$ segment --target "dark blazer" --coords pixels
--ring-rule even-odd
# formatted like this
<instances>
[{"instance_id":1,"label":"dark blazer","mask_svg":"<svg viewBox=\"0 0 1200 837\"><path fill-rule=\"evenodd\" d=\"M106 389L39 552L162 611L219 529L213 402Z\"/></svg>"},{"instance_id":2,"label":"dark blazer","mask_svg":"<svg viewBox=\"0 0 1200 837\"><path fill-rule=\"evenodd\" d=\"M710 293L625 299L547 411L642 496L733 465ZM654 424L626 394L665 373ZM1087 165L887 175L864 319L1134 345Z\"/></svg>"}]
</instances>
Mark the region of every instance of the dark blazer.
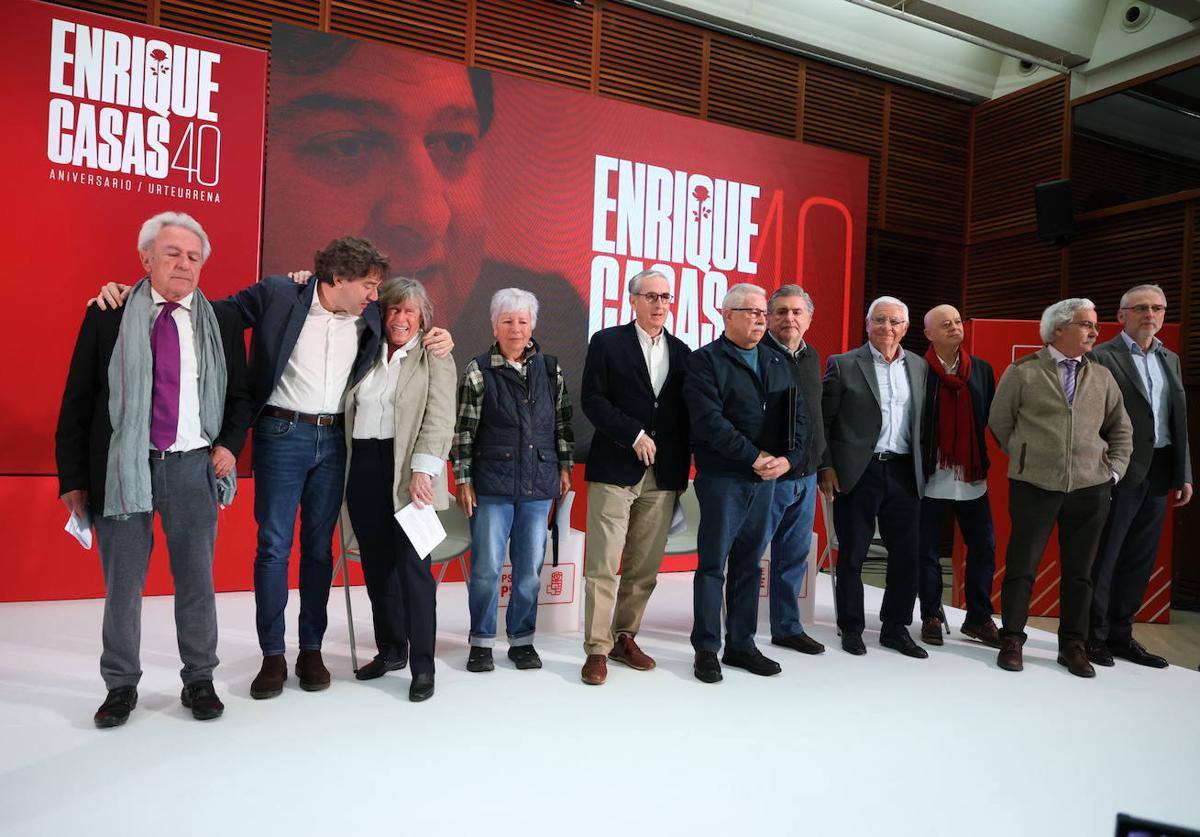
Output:
<instances>
[{"instance_id":1,"label":"dark blazer","mask_svg":"<svg viewBox=\"0 0 1200 837\"><path fill-rule=\"evenodd\" d=\"M835 468L841 492L845 493L853 489L867 467L882 428L879 388L869 343L829 358L823 383L823 413L827 446L823 468ZM910 387L910 408L911 449L918 495L924 496L924 480L921 435L924 396L928 366L923 357L903 349Z\"/></svg>"},{"instance_id":2,"label":"dark blazer","mask_svg":"<svg viewBox=\"0 0 1200 837\"><path fill-rule=\"evenodd\" d=\"M780 353L760 343L756 346L758 373L754 373L733 344L723 335L689 355L683 391L690 423L692 446L698 470L708 473L759 480L751 467L760 452L787 457L793 468L803 460L809 439L808 411L801 391L794 386L789 366ZM789 412L794 412L794 449L787 450ZM789 410L788 397L794 393L795 401Z\"/></svg>"},{"instance_id":3,"label":"dark blazer","mask_svg":"<svg viewBox=\"0 0 1200 837\"><path fill-rule=\"evenodd\" d=\"M993 368L986 360L970 355L971 371L967 383L967 390L971 398L977 438L983 470L985 477L990 466L985 431L987 427L991 404L995 393L995 380ZM927 370L921 435L924 475L927 480L937 469L937 444L935 436L939 412L939 398L941 391L941 379L933 370Z\"/></svg>"},{"instance_id":4,"label":"dark blazer","mask_svg":"<svg viewBox=\"0 0 1200 837\"><path fill-rule=\"evenodd\" d=\"M689 428L683 393L685 369L690 351L684 342L663 330L667 350L668 374L659 395L655 397L634 322L597 331L590 341L584 367L581 389L581 407L596 429L585 471L587 481L627 486L638 484L646 469L631 447L643 429L656 444L654 475L658 489L686 490L690 467Z\"/></svg>"},{"instance_id":5,"label":"dark blazer","mask_svg":"<svg viewBox=\"0 0 1200 837\"><path fill-rule=\"evenodd\" d=\"M795 386L802 392L808 412L809 426L809 441L803 458L799 464L783 478L792 479L816 473L823 458L826 446L824 435L824 425L821 408L822 392L822 372L819 354L811 344L806 344L797 356L793 356L785 346L768 333L763 339L762 343L780 354L788 363L791 369Z\"/></svg>"},{"instance_id":6,"label":"dark blazer","mask_svg":"<svg viewBox=\"0 0 1200 837\"><path fill-rule=\"evenodd\" d=\"M302 286L283 276L270 276L214 304L214 308L231 310L239 315L244 328L253 328L249 366L254 416L262 409L279 382L302 329L318 284L315 278ZM381 334L381 322L378 306L371 304L361 315L367 327L361 332L356 359L347 386L352 386L362 379L376 358Z\"/></svg>"},{"instance_id":7,"label":"dark blazer","mask_svg":"<svg viewBox=\"0 0 1200 837\"><path fill-rule=\"evenodd\" d=\"M87 309L72 356L61 405L56 434L56 454L60 495L73 490L88 490L90 507L96 515L103 511L108 452L112 431L108 407L109 392L108 369L125 307L102 311L95 305ZM227 447L236 457L240 454L251 419L251 405L242 326L235 312L214 306L222 341L227 369L225 411L221 429L213 445Z\"/></svg>"},{"instance_id":8,"label":"dark blazer","mask_svg":"<svg viewBox=\"0 0 1200 837\"><path fill-rule=\"evenodd\" d=\"M1096 346L1088 357L1107 368L1113 375L1121 390L1125 409L1133 428L1133 451L1128 468L1123 478L1134 483L1141 483L1148 474L1154 450L1154 422L1150 401L1129 349L1119 333L1117 336ZM1187 431L1186 398L1182 383L1181 363L1178 355L1164 346L1160 355L1164 376L1169 388L1170 419L1172 456L1171 488L1178 491L1183 484L1193 482Z\"/></svg>"}]
</instances>

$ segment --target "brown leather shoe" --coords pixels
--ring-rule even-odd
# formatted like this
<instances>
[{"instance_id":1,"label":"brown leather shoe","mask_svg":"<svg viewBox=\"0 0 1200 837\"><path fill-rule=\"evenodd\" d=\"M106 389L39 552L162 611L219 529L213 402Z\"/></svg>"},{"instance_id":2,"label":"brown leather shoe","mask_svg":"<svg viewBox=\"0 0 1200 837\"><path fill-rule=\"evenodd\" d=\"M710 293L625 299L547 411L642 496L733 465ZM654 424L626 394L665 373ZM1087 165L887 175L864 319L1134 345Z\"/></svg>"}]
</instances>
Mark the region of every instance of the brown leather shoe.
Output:
<instances>
[{"instance_id":1,"label":"brown leather shoe","mask_svg":"<svg viewBox=\"0 0 1200 837\"><path fill-rule=\"evenodd\" d=\"M323 690L329 687L331 680L330 674L323 662L320 650L301 650L298 655L295 667L295 672L300 682L301 688L307 691L316 691Z\"/></svg>"},{"instance_id":2,"label":"brown leather shoe","mask_svg":"<svg viewBox=\"0 0 1200 837\"><path fill-rule=\"evenodd\" d=\"M286 660L283 655L269 655L264 657L260 671L251 684L250 693L253 699L268 699L279 695L287 678L287 669Z\"/></svg>"},{"instance_id":3,"label":"brown leather shoe","mask_svg":"<svg viewBox=\"0 0 1200 837\"><path fill-rule=\"evenodd\" d=\"M922 618L922 623L920 635L921 641L927 644L938 646L942 646L944 643L941 618L936 617Z\"/></svg>"},{"instance_id":4,"label":"brown leather shoe","mask_svg":"<svg viewBox=\"0 0 1200 837\"><path fill-rule=\"evenodd\" d=\"M1015 672L1023 670L1022 638L1018 636L1000 636L1000 649L997 659L997 665L1002 669Z\"/></svg>"},{"instance_id":5,"label":"brown leather shoe","mask_svg":"<svg viewBox=\"0 0 1200 837\"><path fill-rule=\"evenodd\" d=\"M986 622L971 625L963 624L959 631L964 636L976 640L990 647L999 649L1001 645L998 629L989 618Z\"/></svg>"},{"instance_id":6,"label":"brown leather shoe","mask_svg":"<svg viewBox=\"0 0 1200 837\"><path fill-rule=\"evenodd\" d=\"M1090 678L1095 677L1095 670L1087 658L1086 650L1082 642L1073 642L1060 649L1057 659L1058 663L1068 668L1071 674L1079 677Z\"/></svg>"},{"instance_id":7,"label":"brown leather shoe","mask_svg":"<svg viewBox=\"0 0 1200 837\"><path fill-rule=\"evenodd\" d=\"M589 654L582 668L581 675L582 682L589 685L601 685L605 683L607 675L607 661L605 656L601 654Z\"/></svg>"},{"instance_id":8,"label":"brown leather shoe","mask_svg":"<svg viewBox=\"0 0 1200 837\"><path fill-rule=\"evenodd\" d=\"M640 649L635 642L633 636L628 634L621 634L617 637L615 645L608 655L609 659L623 663L634 670L645 671L655 668L656 661Z\"/></svg>"}]
</instances>

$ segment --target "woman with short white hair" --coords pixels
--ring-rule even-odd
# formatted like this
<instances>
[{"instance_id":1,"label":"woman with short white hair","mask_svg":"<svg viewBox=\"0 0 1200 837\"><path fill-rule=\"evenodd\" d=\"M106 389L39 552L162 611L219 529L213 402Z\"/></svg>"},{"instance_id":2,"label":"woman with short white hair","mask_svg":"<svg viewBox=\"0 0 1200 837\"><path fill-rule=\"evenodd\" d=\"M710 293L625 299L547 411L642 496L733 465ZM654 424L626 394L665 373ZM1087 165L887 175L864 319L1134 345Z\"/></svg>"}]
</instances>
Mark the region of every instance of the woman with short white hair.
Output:
<instances>
[{"instance_id":1,"label":"woman with short white hair","mask_svg":"<svg viewBox=\"0 0 1200 837\"><path fill-rule=\"evenodd\" d=\"M555 356L544 354L532 336L538 317L538 301L532 293L518 288L503 288L493 296L490 309L495 341L489 350L469 361L459 385L456 433L452 453L459 507L470 520L472 541L468 594L471 619L468 671L493 671L500 574L507 546L514 579L507 609L508 656L520 670L541 668L541 662L533 645L540 574L543 563L551 502L569 491L574 447L570 403L562 371Z\"/></svg>"}]
</instances>

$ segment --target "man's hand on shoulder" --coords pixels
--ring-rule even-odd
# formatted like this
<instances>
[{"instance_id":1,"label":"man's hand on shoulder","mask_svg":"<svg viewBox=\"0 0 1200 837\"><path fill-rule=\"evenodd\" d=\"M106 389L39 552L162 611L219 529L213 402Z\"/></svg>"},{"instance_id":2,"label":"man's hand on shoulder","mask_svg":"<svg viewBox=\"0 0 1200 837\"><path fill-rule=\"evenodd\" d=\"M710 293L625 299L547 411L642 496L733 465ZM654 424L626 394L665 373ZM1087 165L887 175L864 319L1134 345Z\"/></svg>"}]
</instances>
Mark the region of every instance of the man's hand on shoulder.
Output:
<instances>
[{"instance_id":1,"label":"man's hand on shoulder","mask_svg":"<svg viewBox=\"0 0 1200 837\"><path fill-rule=\"evenodd\" d=\"M422 342L424 347L436 358L441 359L447 357L452 351L455 345L450 332L443 328L433 327L426 334Z\"/></svg>"},{"instance_id":2,"label":"man's hand on shoulder","mask_svg":"<svg viewBox=\"0 0 1200 837\"><path fill-rule=\"evenodd\" d=\"M114 282L110 282L102 286L97 296L87 301L88 308L94 304L102 311L122 307L133 286Z\"/></svg>"}]
</instances>

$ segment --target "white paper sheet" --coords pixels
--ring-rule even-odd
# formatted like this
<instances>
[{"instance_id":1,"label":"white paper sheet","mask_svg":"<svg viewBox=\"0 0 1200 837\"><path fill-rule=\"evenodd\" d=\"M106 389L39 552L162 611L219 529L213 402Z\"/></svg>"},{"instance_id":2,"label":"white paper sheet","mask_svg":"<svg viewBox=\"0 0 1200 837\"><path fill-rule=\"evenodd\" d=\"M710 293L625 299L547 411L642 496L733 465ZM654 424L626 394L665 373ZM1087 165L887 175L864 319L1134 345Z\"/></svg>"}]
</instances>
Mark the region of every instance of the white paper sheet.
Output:
<instances>
[{"instance_id":1,"label":"white paper sheet","mask_svg":"<svg viewBox=\"0 0 1200 837\"><path fill-rule=\"evenodd\" d=\"M72 513L69 517L64 527L65 531L77 540L84 549L92 549L92 525L89 512L85 512L82 516Z\"/></svg>"},{"instance_id":2,"label":"white paper sheet","mask_svg":"<svg viewBox=\"0 0 1200 837\"><path fill-rule=\"evenodd\" d=\"M446 538L446 533L436 512L432 505L426 503L421 509L411 502L394 514L395 518L411 542L417 554L423 558L428 558L434 548Z\"/></svg>"}]
</instances>

